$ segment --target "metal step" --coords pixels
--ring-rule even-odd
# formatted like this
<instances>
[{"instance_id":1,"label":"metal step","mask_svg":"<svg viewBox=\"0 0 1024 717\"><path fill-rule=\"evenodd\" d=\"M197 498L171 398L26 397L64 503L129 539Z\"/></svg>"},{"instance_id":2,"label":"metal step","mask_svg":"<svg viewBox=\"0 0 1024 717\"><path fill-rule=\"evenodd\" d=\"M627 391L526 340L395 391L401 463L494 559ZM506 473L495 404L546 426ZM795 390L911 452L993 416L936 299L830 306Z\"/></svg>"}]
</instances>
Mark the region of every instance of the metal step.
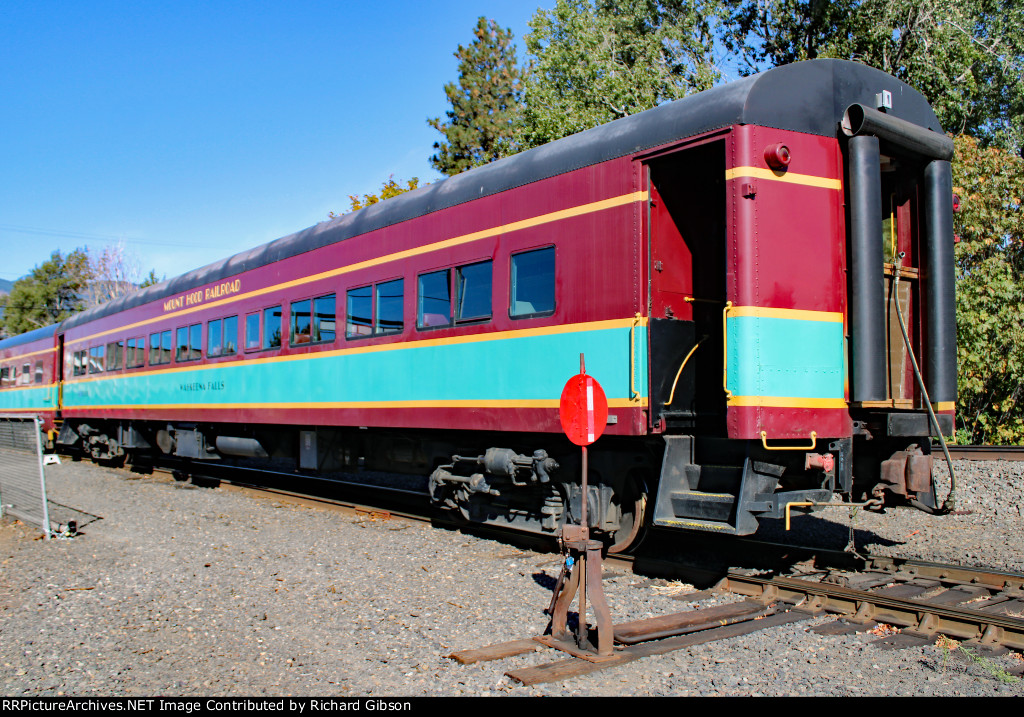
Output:
<instances>
[{"instance_id":1,"label":"metal step","mask_svg":"<svg viewBox=\"0 0 1024 717\"><path fill-rule=\"evenodd\" d=\"M692 491L675 491L671 493L671 502L674 515L679 518L693 518L704 520L728 522L732 514L736 501L736 496L728 493L714 493L690 490Z\"/></svg>"},{"instance_id":2,"label":"metal step","mask_svg":"<svg viewBox=\"0 0 1024 717\"><path fill-rule=\"evenodd\" d=\"M727 522L719 521L713 521L684 518L660 517L653 521L654 525L689 530L726 535L738 535L737 531L735 527Z\"/></svg>"},{"instance_id":3,"label":"metal step","mask_svg":"<svg viewBox=\"0 0 1024 717\"><path fill-rule=\"evenodd\" d=\"M783 467L751 461L748 457L742 466L706 464L695 464L694 459L693 436L665 436L666 448L653 519L655 525L734 535L747 535L756 531L758 523L757 515L775 507L771 499Z\"/></svg>"}]
</instances>

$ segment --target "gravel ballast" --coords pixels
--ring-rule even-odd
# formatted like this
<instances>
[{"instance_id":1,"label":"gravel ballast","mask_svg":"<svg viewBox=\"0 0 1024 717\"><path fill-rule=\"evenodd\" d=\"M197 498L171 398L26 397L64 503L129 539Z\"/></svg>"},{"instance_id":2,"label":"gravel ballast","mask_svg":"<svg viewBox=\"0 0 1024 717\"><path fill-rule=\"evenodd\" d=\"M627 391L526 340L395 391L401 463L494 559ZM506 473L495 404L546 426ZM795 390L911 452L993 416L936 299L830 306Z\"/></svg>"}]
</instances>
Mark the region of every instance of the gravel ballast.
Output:
<instances>
[{"instance_id":1,"label":"gravel ballast","mask_svg":"<svg viewBox=\"0 0 1024 717\"><path fill-rule=\"evenodd\" d=\"M988 664L933 645L897 650L878 649L873 633L826 637L807 630L827 616L646 659L566 681L525 687L504 676L504 671L559 659L552 651L464 667L446 658L452 652L540 634L559 556L531 552L505 543L400 520L382 520L230 490L195 487L158 474L146 476L66 460L46 471L52 501L100 516L73 539L41 540L37 529L5 519L0 525L0 671L5 696L223 696L300 695L331 696L513 695L660 696L719 695L1024 695L1024 681L1005 676L1024 667L1019 655L994 656ZM958 461L958 515L937 517L910 510L860 511L853 517L857 550L1024 572L1024 463ZM692 603L676 598L690 587L612 570L604 585L614 620L624 622L737 599L733 596ZM790 534L766 524L763 537L841 549L849 538L850 510L838 507L794 519ZM944 482L944 463L935 470Z\"/></svg>"}]
</instances>

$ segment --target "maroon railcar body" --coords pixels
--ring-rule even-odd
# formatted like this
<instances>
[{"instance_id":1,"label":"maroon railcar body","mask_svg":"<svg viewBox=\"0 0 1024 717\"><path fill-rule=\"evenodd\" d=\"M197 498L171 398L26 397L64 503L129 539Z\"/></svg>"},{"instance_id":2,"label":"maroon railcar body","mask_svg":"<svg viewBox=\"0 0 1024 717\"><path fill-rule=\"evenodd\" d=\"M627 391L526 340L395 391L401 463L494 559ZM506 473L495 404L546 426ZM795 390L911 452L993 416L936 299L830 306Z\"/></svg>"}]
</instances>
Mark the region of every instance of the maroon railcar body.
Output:
<instances>
[{"instance_id":1,"label":"maroon railcar body","mask_svg":"<svg viewBox=\"0 0 1024 717\"><path fill-rule=\"evenodd\" d=\"M50 338L61 354L60 444L108 461L156 451L192 461L253 462L327 478L387 471L420 476L435 503L473 520L553 534L582 510L576 453L560 431L558 400L562 385L578 370L581 353L609 399L608 426L593 449L587 502L591 527L621 548L644 524L734 534L751 533L761 518L781 518L793 503L823 505L837 491L857 500L903 500L934 505L929 435L951 428L956 386L949 184L950 143L922 96L893 77L853 63L825 60L782 67L666 105L476 169L322 224L73 317ZM920 381L911 368L911 355L925 359ZM909 341L900 338L896 318L910 325Z\"/></svg>"}]
</instances>

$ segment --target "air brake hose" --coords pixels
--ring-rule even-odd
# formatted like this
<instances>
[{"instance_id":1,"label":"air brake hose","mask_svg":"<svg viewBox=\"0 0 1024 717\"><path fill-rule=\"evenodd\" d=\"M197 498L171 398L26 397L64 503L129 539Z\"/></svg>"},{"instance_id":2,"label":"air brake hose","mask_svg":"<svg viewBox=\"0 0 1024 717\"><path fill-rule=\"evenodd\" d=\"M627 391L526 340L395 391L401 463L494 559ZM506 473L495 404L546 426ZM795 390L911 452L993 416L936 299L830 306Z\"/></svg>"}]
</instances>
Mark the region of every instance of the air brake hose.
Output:
<instances>
[{"instance_id":1,"label":"air brake hose","mask_svg":"<svg viewBox=\"0 0 1024 717\"><path fill-rule=\"evenodd\" d=\"M899 294L898 290L902 261L905 256L905 252L901 252L896 256L894 286L895 304L896 312L903 338L911 360L913 371L925 402L931 422L944 454L950 476L950 491L941 507L937 509L926 505L915 499L909 501L912 506L927 513L935 515L945 515L955 510L956 497L956 485L954 468L945 439L940 428L934 411L917 362L900 308Z\"/></svg>"}]
</instances>

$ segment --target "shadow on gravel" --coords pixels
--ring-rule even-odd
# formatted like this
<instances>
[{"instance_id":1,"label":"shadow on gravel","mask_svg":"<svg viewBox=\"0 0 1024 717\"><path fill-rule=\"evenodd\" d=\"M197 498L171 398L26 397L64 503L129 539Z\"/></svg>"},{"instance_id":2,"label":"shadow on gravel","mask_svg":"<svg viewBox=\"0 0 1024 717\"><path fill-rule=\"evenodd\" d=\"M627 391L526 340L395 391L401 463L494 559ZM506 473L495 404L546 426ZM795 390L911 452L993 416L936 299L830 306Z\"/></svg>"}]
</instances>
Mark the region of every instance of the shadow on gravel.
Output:
<instances>
[{"instance_id":1,"label":"shadow on gravel","mask_svg":"<svg viewBox=\"0 0 1024 717\"><path fill-rule=\"evenodd\" d=\"M557 582L556 578L550 576L543 572L536 572L531 575L535 583L546 590L553 591Z\"/></svg>"},{"instance_id":2,"label":"shadow on gravel","mask_svg":"<svg viewBox=\"0 0 1024 717\"><path fill-rule=\"evenodd\" d=\"M81 529L90 524L103 519L103 517L48 499L48 510L51 526L55 526L53 533L62 537L77 537L85 534Z\"/></svg>"},{"instance_id":3,"label":"shadow on gravel","mask_svg":"<svg viewBox=\"0 0 1024 717\"><path fill-rule=\"evenodd\" d=\"M751 537L756 540L777 542L800 546L822 548L830 550L843 550L850 542L850 524L815 515L795 517L791 522L791 530L786 532L783 520L763 520L757 532ZM857 528L854 522L854 544L858 551L869 550L871 546L882 546L887 547L904 544L904 541L895 541L877 534L870 530Z\"/></svg>"}]
</instances>

